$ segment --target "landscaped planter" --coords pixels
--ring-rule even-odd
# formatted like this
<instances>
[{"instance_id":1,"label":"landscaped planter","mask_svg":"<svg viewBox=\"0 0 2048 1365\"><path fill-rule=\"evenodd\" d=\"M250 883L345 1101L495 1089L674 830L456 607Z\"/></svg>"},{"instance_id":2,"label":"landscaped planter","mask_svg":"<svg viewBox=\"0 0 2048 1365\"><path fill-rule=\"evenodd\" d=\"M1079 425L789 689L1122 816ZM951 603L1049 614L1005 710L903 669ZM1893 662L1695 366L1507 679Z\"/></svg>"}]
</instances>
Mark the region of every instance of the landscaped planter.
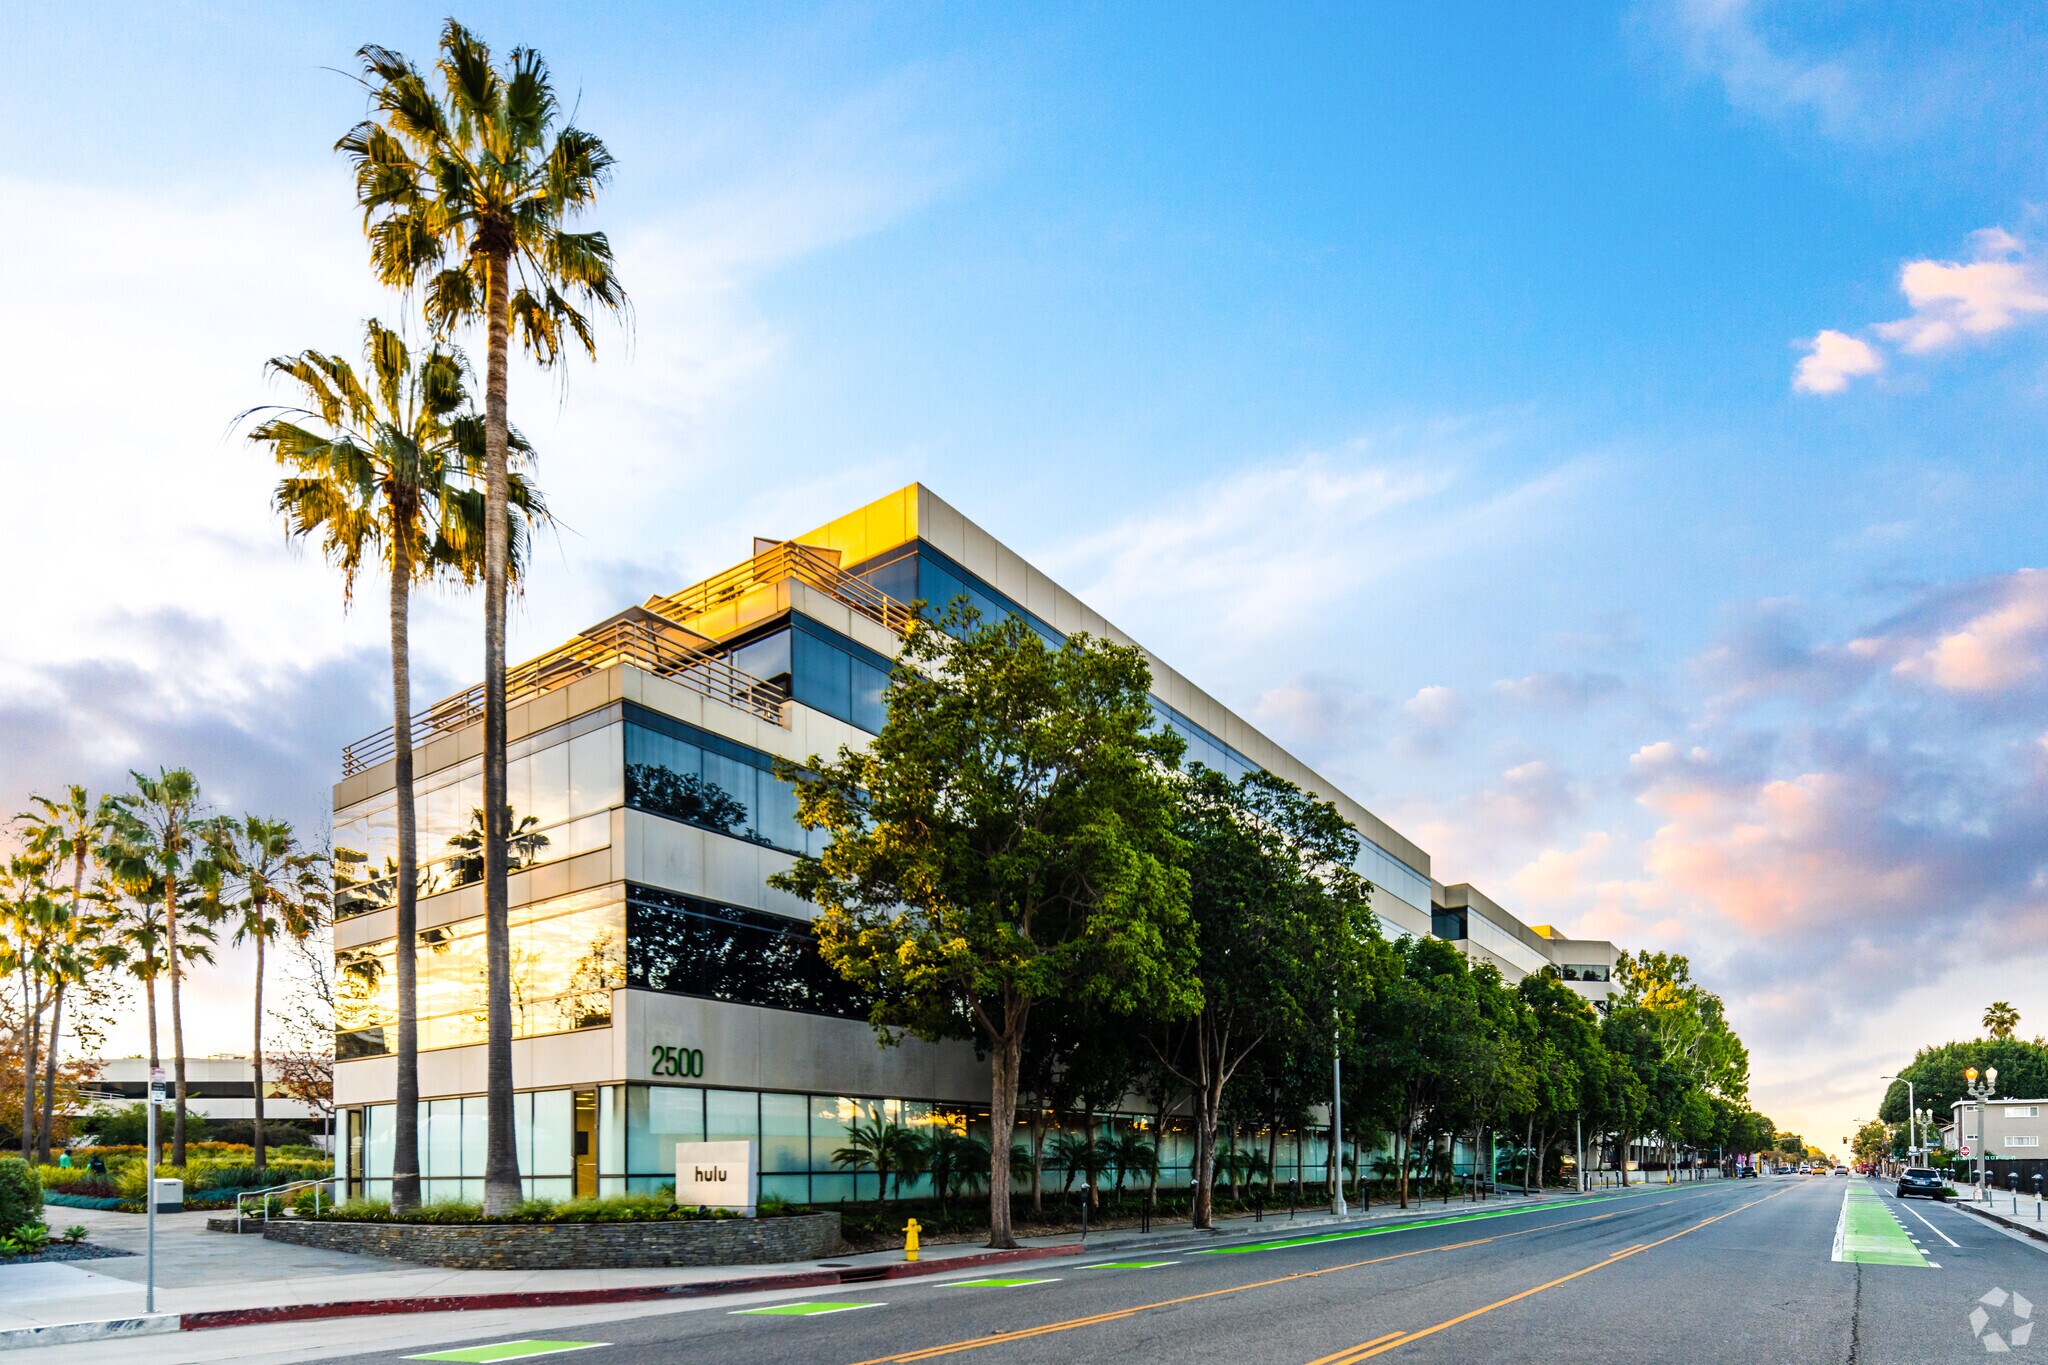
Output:
<instances>
[{"instance_id":1,"label":"landscaped planter","mask_svg":"<svg viewBox=\"0 0 2048 1365\"><path fill-rule=\"evenodd\" d=\"M763 1264L821 1259L841 1249L840 1215L832 1212L749 1219L539 1223L411 1224L273 1218L263 1234L272 1240L455 1269L570 1269Z\"/></svg>"}]
</instances>

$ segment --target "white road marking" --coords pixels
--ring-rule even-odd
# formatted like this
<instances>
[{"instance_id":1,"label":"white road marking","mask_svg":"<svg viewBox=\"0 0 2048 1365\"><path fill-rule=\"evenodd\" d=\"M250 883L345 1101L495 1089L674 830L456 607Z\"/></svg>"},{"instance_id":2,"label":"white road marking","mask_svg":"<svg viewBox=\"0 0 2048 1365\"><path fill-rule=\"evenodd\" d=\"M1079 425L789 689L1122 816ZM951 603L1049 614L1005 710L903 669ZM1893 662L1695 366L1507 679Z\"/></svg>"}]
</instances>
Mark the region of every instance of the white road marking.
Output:
<instances>
[{"instance_id":1,"label":"white road marking","mask_svg":"<svg viewBox=\"0 0 2048 1365\"><path fill-rule=\"evenodd\" d=\"M1959 1244L1911 1207L1903 1200L1895 1200L1898 1204L1912 1214L1950 1246L1959 1248Z\"/></svg>"}]
</instances>

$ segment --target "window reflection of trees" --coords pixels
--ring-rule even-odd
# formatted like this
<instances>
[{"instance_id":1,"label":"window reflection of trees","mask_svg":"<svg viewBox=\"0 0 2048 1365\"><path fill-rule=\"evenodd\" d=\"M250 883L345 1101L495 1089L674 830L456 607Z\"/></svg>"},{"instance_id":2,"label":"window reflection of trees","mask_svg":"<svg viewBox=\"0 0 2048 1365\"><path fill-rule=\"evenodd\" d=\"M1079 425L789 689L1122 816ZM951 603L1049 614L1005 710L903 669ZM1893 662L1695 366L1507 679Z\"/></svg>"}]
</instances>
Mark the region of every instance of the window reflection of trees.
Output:
<instances>
[{"instance_id":1,"label":"window reflection of trees","mask_svg":"<svg viewBox=\"0 0 2048 1365\"><path fill-rule=\"evenodd\" d=\"M531 908L538 915L512 924L514 1036L527 1037L608 1025L611 1020L610 991L626 984L623 911L619 903L589 905L594 893L579 893ZM485 941L481 919L422 930L418 936L418 989L421 1047L438 1048L481 1042L486 1034ZM390 1048L389 1026L395 1019L395 973L391 970L394 944L389 941L338 954L338 1048L344 1056L380 1055ZM564 911L563 902L586 904Z\"/></svg>"},{"instance_id":2,"label":"window reflection of trees","mask_svg":"<svg viewBox=\"0 0 2048 1365\"><path fill-rule=\"evenodd\" d=\"M736 834L746 838L750 815L747 805L724 788L693 773L679 773L657 763L628 763L626 770L627 802L636 808L726 834Z\"/></svg>"},{"instance_id":3,"label":"window reflection of trees","mask_svg":"<svg viewBox=\"0 0 2048 1365\"><path fill-rule=\"evenodd\" d=\"M652 888L633 887L628 904L628 980L632 986L710 999L852 1018L867 1017L865 996L826 966L818 952L814 933L806 922L763 912L736 908Z\"/></svg>"}]
</instances>

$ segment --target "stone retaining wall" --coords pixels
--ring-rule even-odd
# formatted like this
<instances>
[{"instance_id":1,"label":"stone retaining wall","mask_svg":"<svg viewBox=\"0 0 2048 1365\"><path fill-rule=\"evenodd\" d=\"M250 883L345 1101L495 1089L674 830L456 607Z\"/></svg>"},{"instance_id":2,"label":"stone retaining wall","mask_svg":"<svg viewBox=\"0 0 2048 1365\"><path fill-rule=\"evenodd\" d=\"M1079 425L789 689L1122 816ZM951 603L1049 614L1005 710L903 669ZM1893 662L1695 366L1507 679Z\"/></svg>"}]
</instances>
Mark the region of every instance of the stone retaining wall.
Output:
<instances>
[{"instance_id":1,"label":"stone retaining wall","mask_svg":"<svg viewBox=\"0 0 2048 1365\"><path fill-rule=\"evenodd\" d=\"M830 1212L751 1219L542 1224L398 1224L288 1219L271 1221L263 1234L272 1240L454 1269L564 1269L767 1264L820 1259L842 1250L840 1214Z\"/></svg>"}]
</instances>

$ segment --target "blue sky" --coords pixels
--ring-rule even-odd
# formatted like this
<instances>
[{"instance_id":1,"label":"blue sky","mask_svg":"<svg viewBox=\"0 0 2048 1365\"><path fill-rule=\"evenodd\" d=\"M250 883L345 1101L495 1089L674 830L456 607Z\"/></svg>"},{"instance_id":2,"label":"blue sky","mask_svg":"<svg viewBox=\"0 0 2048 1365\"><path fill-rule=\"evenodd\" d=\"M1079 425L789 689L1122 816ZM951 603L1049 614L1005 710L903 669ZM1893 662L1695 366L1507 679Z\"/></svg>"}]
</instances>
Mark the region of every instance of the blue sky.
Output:
<instances>
[{"instance_id":1,"label":"blue sky","mask_svg":"<svg viewBox=\"0 0 2048 1365\"><path fill-rule=\"evenodd\" d=\"M787 535L920 478L1432 850L1442 880L1473 879L1526 917L1690 952L1753 1043L1759 1104L1815 1132L1875 1105L1873 1077L2008 997L2040 1028L2048 766L2048 577L2039 575L2044 365L2048 22L2016 8L1696 2L1619 6L1207 7L785 6L468 6L461 17L498 44L536 44L621 164L597 223L615 236L637 318L565 382L524 375L514 403L569 532L544 558L514 635L525 650L742 556L753 534ZM363 108L344 70L365 40L428 54L439 15L411 6L220 5L8 13L0 29L21 73L0 96L13 141L0 246L21 323L0 340L17 393L0 564L19 583L0 650L0 795L119 775L129 764L191 763L220 798L317 819L338 742L376 727L384 666L374 609L343 615L332 579L283 547L264 503L271 474L226 431L278 351L349 346L364 315L402 313L369 285L334 139ZM419 660L434 686L473 677L474 601L427 604ZM231 972L211 1046L239 1045Z\"/></svg>"}]
</instances>

